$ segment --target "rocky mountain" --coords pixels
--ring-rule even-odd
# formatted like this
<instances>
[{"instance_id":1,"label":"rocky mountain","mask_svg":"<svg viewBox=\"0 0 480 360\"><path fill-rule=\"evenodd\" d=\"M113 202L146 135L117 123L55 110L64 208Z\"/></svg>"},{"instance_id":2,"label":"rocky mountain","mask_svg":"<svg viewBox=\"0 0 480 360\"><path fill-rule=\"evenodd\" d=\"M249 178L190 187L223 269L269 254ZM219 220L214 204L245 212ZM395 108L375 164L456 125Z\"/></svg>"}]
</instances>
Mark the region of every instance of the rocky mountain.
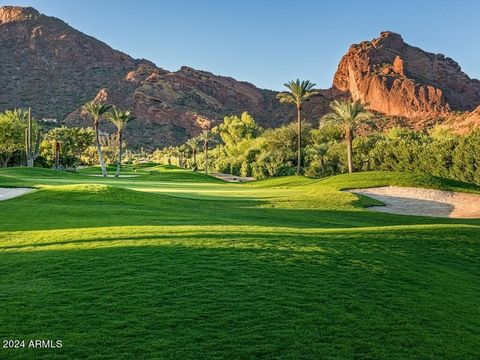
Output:
<instances>
[{"instance_id":1,"label":"rocky mountain","mask_svg":"<svg viewBox=\"0 0 480 360\"><path fill-rule=\"evenodd\" d=\"M275 98L276 92L260 89L249 83L186 67L174 72L167 71L146 60L135 59L93 38L78 31L59 19L41 14L33 8L4 6L0 8L0 110L17 107L31 107L34 115L38 118L56 119L68 125L89 125L89 121L81 115L79 108L87 101L98 98L121 107L131 109L138 120L132 123L126 136L131 145L151 148L178 143L223 119L225 115L238 114L244 111L250 111L264 127L276 126L294 119L294 109L286 106L280 106ZM320 114L317 109L325 109L329 99L319 95L307 108L307 112L314 116L317 121ZM102 124L107 129L109 124Z\"/></svg>"},{"instance_id":2,"label":"rocky mountain","mask_svg":"<svg viewBox=\"0 0 480 360\"><path fill-rule=\"evenodd\" d=\"M454 60L441 54L435 54L429 53L405 43L400 35L392 32L383 32L379 37L371 41L365 41L359 44L352 45L345 56L341 59L333 81L333 87L341 91L348 92L354 98L368 103L371 109L389 115L409 117L442 116L447 114L454 110L463 111L470 111L476 108L480 103L480 81L468 77Z\"/></svg>"},{"instance_id":3,"label":"rocky mountain","mask_svg":"<svg viewBox=\"0 0 480 360\"><path fill-rule=\"evenodd\" d=\"M134 70L142 61L136 60L121 52L113 50L105 44L72 28L59 19L42 15L36 9L4 6L0 8L0 57L1 61L0 74L0 108L23 107L31 107L36 116L62 119L82 103L92 98L101 87L115 87L128 71Z\"/></svg>"},{"instance_id":4,"label":"rocky mountain","mask_svg":"<svg viewBox=\"0 0 480 360\"><path fill-rule=\"evenodd\" d=\"M224 116L249 111L263 127L270 127L292 121L295 116L293 107L281 106L276 98L276 92L257 88L252 84L238 81L229 77L220 76L204 71L196 70L185 66L173 73L150 65L142 64L135 70L128 72L116 87L100 90L95 98L125 108L131 108L138 119L137 126L128 129L133 139L141 138L141 145L149 148L183 142L186 138L197 134L203 129L211 127L223 120ZM319 109L325 113L329 100L324 96L317 96L306 107L309 117L318 120L320 116ZM80 112L76 110L67 116L66 123L73 125L84 125Z\"/></svg>"},{"instance_id":5,"label":"rocky mountain","mask_svg":"<svg viewBox=\"0 0 480 360\"><path fill-rule=\"evenodd\" d=\"M471 130L480 128L480 105L476 109L470 112L458 113L451 113L446 116L442 119L442 126L446 127L458 134L464 134L470 132Z\"/></svg>"},{"instance_id":6,"label":"rocky mountain","mask_svg":"<svg viewBox=\"0 0 480 360\"><path fill-rule=\"evenodd\" d=\"M249 111L263 127L271 127L292 121L296 117L293 106L280 105L275 97L277 92L258 88L249 83L184 66L175 73L165 70L146 60L133 58L73 28L59 19L41 14L33 8L0 6L0 111L9 108L30 107L37 118L58 119L59 124L86 126L90 124L82 115L79 109L87 100L100 99L123 108L132 109L137 120L130 125L125 137L131 146L150 149L178 143L221 121L224 116ZM417 128L429 127L445 118L452 119L452 111L470 111L480 104L480 81L469 78L451 58L428 53L405 43L398 33L384 32L376 39L352 46L341 60L330 89L322 90L305 105L304 112L305 118L317 125L319 118L329 110L328 103L338 96L350 96L368 103L371 109L387 116L386 126L401 125ZM460 120L470 128L477 125L478 116L466 114ZM449 120L452 127L460 131L464 127L455 121ZM105 122L102 129L112 130Z\"/></svg>"}]
</instances>

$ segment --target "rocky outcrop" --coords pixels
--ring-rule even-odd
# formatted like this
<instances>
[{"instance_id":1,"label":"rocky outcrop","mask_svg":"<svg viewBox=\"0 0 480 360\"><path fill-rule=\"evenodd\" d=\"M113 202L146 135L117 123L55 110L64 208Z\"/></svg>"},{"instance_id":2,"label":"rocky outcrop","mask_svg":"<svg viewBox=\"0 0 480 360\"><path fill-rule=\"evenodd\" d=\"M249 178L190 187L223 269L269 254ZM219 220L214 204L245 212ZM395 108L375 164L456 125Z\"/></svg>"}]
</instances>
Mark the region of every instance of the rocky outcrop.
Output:
<instances>
[{"instance_id":1,"label":"rocky outcrop","mask_svg":"<svg viewBox=\"0 0 480 360\"><path fill-rule=\"evenodd\" d=\"M473 111L465 113L452 113L445 117L442 122L442 125L459 134L465 134L477 129L480 129L480 106Z\"/></svg>"},{"instance_id":2,"label":"rocky outcrop","mask_svg":"<svg viewBox=\"0 0 480 360\"><path fill-rule=\"evenodd\" d=\"M118 106L131 109L137 120L130 125L125 137L131 146L150 149L179 143L222 120L224 116L249 111L263 127L273 127L295 120L295 107L278 104L275 91L260 89L249 83L184 66L176 72L167 71L146 60L133 58L94 38L77 31L61 20L41 14L34 8L0 7L0 111L10 108L31 108L37 118L57 119L59 124L85 126L91 123L81 115L79 108L87 101L97 98ZM438 122L437 116L448 116L451 110L471 110L480 104L480 81L470 79L452 59L428 53L405 43L399 35L385 31L378 39L352 46L340 63L331 89L322 90L305 105L303 115L316 126L321 116L329 111L328 103L336 97L349 95L368 103L371 109L391 116L389 123L423 128ZM101 127L113 130L105 121Z\"/></svg>"},{"instance_id":3,"label":"rocky outcrop","mask_svg":"<svg viewBox=\"0 0 480 360\"><path fill-rule=\"evenodd\" d=\"M131 108L134 114L139 120L129 131L131 144L151 148L179 143L207 128L211 128L222 120L224 116L249 111L264 127L272 127L294 120L295 114L293 106L283 106L279 104L274 91L258 89L252 84L184 66L176 72L170 72L150 65L140 64L138 68L127 73L123 80L114 87L101 89L94 98L125 108ZM325 113L330 99L326 96L318 96L305 105L305 114L307 118L318 121L320 115ZM76 109L64 119L68 125L83 126L89 122L82 118L80 110Z\"/></svg>"},{"instance_id":4,"label":"rocky outcrop","mask_svg":"<svg viewBox=\"0 0 480 360\"><path fill-rule=\"evenodd\" d=\"M88 120L83 118L78 110L85 102L98 97L118 106L132 109L137 121L133 122L126 133L127 140L132 146L150 148L178 143L221 120L226 115L250 111L264 127L275 126L293 120L295 115L293 107L280 105L275 98L276 92L260 89L249 83L186 67L174 72L167 71L146 60L137 60L101 42L74 29L59 19L43 15L33 8L11 7L0 7L0 56L2 63L0 70L0 110L18 107L31 107L34 115L39 118L55 118L68 125L89 125ZM305 114L316 121L327 109L328 99L320 95L306 107ZM105 122L102 127L109 129Z\"/></svg>"},{"instance_id":5,"label":"rocky outcrop","mask_svg":"<svg viewBox=\"0 0 480 360\"><path fill-rule=\"evenodd\" d=\"M13 6L4 6L0 8L0 24L3 24L11 22L29 20L36 20L40 17L40 13L36 10L34 8L28 7L25 8Z\"/></svg>"},{"instance_id":6,"label":"rocky outcrop","mask_svg":"<svg viewBox=\"0 0 480 360\"><path fill-rule=\"evenodd\" d=\"M72 28L59 19L42 15L32 8L8 7L0 7L0 57L1 61L0 74L0 109L16 107L31 107L35 116L62 119L75 108L95 95L101 87L113 87L124 77L125 73L136 68L142 61L136 60L121 52L113 50L105 44Z\"/></svg>"},{"instance_id":7,"label":"rocky outcrop","mask_svg":"<svg viewBox=\"0 0 480 360\"><path fill-rule=\"evenodd\" d=\"M462 122L455 122L453 125L454 129L456 128L458 133L466 133L471 131L475 129L480 129L480 106L473 111L467 114L466 119Z\"/></svg>"},{"instance_id":8,"label":"rocky outcrop","mask_svg":"<svg viewBox=\"0 0 480 360\"><path fill-rule=\"evenodd\" d=\"M418 48L406 44L400 35L390 32L382 32L379 38L351 46L347 53L341 60L334 78L333 87L338 90L347 92L353 97L369 104L371 109L390 115L410 117L419 117L444 115L453 110L467 111L472 110L480 104L480 84L478 80L469 78L455 61L441 54L428 53Z\"/></svg>"}]
</instances>

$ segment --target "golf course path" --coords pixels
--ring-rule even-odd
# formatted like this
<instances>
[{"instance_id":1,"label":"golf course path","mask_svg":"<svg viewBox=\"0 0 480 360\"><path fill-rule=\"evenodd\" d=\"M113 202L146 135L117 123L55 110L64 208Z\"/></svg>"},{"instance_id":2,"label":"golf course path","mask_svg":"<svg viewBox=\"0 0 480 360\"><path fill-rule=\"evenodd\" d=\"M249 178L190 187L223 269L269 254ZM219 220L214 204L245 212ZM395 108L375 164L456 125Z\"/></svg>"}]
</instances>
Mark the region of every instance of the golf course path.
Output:
<instances>
[{"instance_id":1,"label":"golf course path","mask_svg":"<svg viewBox=\"0 0 480 360\"><path fill-rule=\"evenodd\" d=\"M463 218L480 218L480 195L430 189L408 187L387 186L383 187L360 189L352 189L347 191L363 195L383 202L386 206L373 206L368 209L375 211L386 212L395 214L414 215L438 217Z\"/></svg>"},{"instance_id":2,"label":"golf course path","mask_svg":"<svg viewBox=\"0 0 480 360\"><path fill-rule=\"evenodd\" d=\"M25 194L34 190L35 189L29 188L0 188L0 201L5 200L19 196Z\"/></svg>"}]
</instances>

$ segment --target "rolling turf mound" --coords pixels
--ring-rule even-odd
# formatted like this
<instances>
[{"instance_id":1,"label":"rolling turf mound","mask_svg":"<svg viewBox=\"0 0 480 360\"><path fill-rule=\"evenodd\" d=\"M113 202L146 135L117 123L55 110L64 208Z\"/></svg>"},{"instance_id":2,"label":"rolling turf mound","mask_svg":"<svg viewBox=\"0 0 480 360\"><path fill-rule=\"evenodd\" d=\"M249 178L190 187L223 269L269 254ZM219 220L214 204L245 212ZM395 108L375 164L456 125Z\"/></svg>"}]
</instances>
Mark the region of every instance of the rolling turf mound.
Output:
<instances>
[{"instance_id":1,"label":"rolling turf mound","mask_svg":"<svg viewBox=\"0 0 480 360\"><path fill-rule=\"evenodd\" d=\"M24 181L15 177L3 175L0 175L0 187L31 187L29 186L30 184L26 181Z\"/></svg>"},{"instance_id":2,"label":"rolling turf mound","mask_svg":"<svg viewBox=\"0 0 480 360\"><path fill-rule=\"evenodd\" d=\"M350 174L344 174L318 179L304 177L294 176L279 177L255 181L244 185L254 187L290 188L303 186L311 188L325 189L329 188L337 190L345 190L355 188L364 188L384 186L399 186L428 188L451 191L480 193L480 186L476 184L468 183L450 179L427 175L422 175L409 173L382 171L377 171L373 172L361 172Z\"/></svg>"},{"instance_id":3,"label":"rolling turf mound","mask_svg":"<svg viewBox=\"0 0 480 360\"><path fill-rule=\"evenodd\" d=\"M128 165L122 167L121 175L135 177L141 177L147 175L151 175L150 179L154 180L171 182L169 181L182 182L223 182L221 180L201 172L195 172L171 165L160 165L152 163L146 163L148 164ZM92 167L88 167L79 171L79 174L86 175L97 176L101 176L101 169L97 165ZM113 164L106 167L109 175L115 174L116 168Z\"/></svg>"},{"instance_id":4,"label":"rolling turf mound","mask_svg":"<svg viewBox=\"0 0 480 360\"><path fill-rule=\"evenodd\" d=\"M379 202L341 189L388 185L419 186L478 193L478 186L436 178L394 173L363 173L320 179L297 177L278 178L243 184L224 183L183 170L148 165L134 170L139 177L118 179L91 177L98 169L86 169L72 175L48 170L23 168L0 170L0 184L28 183L40 190L6 201L0 201L0 292L3 298L0 313L0 338L62 338L64 345L61 349L0 350L1 359L100 358L170 358L195 359L200 355L205 358L379 358L475 358L478 353L480 278L477 259L480 252L480 220L449 219L368 212L363 208Z\"/></svg>"}]
</instances>

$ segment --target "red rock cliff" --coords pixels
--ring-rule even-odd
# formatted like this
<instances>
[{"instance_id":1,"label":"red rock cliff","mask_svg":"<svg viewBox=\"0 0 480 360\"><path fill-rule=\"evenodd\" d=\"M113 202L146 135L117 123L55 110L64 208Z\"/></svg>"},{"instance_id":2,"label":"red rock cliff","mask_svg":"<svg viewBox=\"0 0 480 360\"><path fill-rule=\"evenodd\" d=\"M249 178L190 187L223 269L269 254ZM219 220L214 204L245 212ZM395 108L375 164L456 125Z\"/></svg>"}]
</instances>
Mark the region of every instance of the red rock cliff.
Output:
<instances>
[{"instance_id":1,"label":"red rock cliff","mask_svg":"<svg viewBox=\"0 0 480 360\"><path fill-rule=\"evenodd\" d=\"M349 92L354 99L358 99L368 103L371 109L390 115L410 117L441 115L453 110L470 111L480 104L480 84L478 80L469 78L455 61L441 54L435 54L429 53L405 43L400 35L390 32L383 32L378 38L371 41L367 41L351 46L347 53L341 60L334 78L333 87L339 90Z\"/></svg>"}]
</instances>

